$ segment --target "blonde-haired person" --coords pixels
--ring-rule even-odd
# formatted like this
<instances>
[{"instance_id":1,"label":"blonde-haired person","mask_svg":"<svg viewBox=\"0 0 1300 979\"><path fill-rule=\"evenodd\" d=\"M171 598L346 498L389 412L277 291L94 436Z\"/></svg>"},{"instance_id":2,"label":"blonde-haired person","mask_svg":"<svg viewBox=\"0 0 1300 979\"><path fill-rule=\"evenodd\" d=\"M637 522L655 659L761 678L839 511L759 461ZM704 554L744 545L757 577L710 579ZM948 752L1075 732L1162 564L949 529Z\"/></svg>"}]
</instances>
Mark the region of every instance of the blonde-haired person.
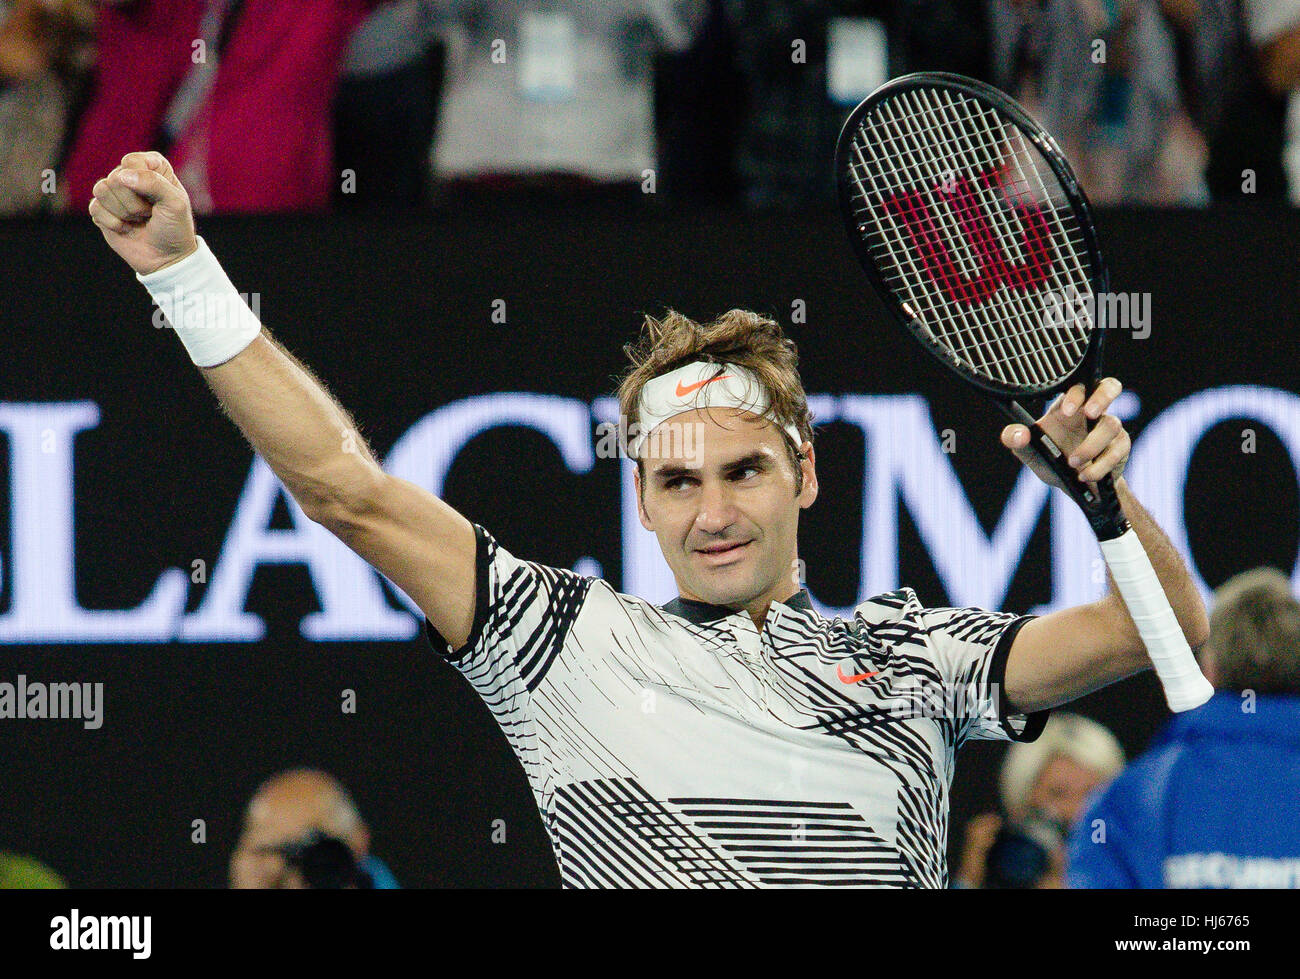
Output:
<instances>
[{"instance_id":1,"label":"blonde-haired person","mask_svg":"<svg viewBox=\"0 0 1300 979\"><path fill-rule=\"evenodd\" d=\"M1272 568L1258 568L1233 577L1215 592L1210 638L1202 655L1202 670L1219 691L1203 706L1175 717L1142 755L1094 799L1078 825L1070 849L1068 881L1072 888L1300 888L1300 609L1287 576Z\"/></svg>"},{"instance_id":2,"label":"blonde-haired person","mask_svg":"<svg viewBox=\"0 0 1300 979\"><path fill-rule=\"evenodd\" d=\"M1074 713L1060 712L1053 715L1039 738L1031 743L1014 743L1008 748L999 773L1001 813L979 814L966 823L962 857L954 885L961 887L1009 886L1013 883L1041 888L1064 887L1065 843L1089 798L1122 770L1125 762L1124 750L1113 734L1100 723ZM991 862L994 880L986 876Z\"/></svg>"},{"instance_id":3,"label":"blonde-haired person","mask_svg":"<svg viewBox=\"0 0 1300 979\"><path fill-rule=\"evenodd\" d=\"M178 291L208 296L172 325L228 413L310 518L331 531L405 592L425 614L429 643L464 675L490 708L524 767L554 850L566 887L947 886L948 795L957 751L967 739L1034 740L1051 708L1150 666L1135 626L1117 597L1037 617L976 609L929 608L907 587L863 601L849 621L821 617L797 576L799 516L819 495L807 401L792 344L773 320L740 310L702 324L679 314L647 319L619 396L641 524L656 536L680 596L660 607L593 577L521 559L425 488L384 472L346 412L300 362L269 338L194 230L187 195L165 158L135 153L96 186L92 218L162 306ZM1204 639L1205 611L1181 560L1123 483L1130 439L1109 409L1121 386L1109 377L1088 398L1080 384L1051 408L1040 424L1075 460L1081 481L1112 474L1126 513L1140 535L1192 646ZM1026 426L1004 428L1003 445L1050 482L1056 478L1030 458ZM527 461L506 467L508 480L528 474ZM207 329L207 316L220 316L224 330Z\"/></svg>"}]
</instances>

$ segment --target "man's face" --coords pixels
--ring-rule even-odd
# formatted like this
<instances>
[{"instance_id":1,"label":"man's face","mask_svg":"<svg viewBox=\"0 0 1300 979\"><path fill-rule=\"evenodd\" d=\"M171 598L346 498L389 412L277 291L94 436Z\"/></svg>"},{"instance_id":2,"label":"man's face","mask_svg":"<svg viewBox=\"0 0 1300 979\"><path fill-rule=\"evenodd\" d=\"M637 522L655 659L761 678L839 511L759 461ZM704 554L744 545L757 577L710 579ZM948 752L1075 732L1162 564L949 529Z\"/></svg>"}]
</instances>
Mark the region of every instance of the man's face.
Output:
<instances>
[{"instance_id":1,"label":"man's face","mask_svg":"<svg viewBox=\"0 0 1300 979\"><path fill-rule=\"evenodd\" d=\"M253 801L246 815L243 832L230 864L230 878L232 888L275 889L301 889L307 887L300 873L288 864L276 848L303 840L314 831L330 832L315 807L292 800L277 799L273 802L260 798ZM359 859L364 857L368 840L363 831L358 831L345 841Z\"/></svg>"},{"instance_id":2,"label":"man's face","mask_svg":"<svg viewBox=\"0 0 1300 979\"><path fill-rule=\"evenodd\" d=\"M651 441L645 460L645 480L636 474L640 521L655 534L683 598L736 608L765 600L788 598L798 586L793 568L796 555L798 512L816 500L817 484L810 445L803 463L803 490L796 496L796 477L782 433L771 422L747 412L729 408L691 411L674 416L658 428L677 426L683 437Z\"/></svg>"},{"instance_id":3,"label":"man's face","mask_svg":"<svg viewBox=\"0 0 1300 979\"><path fill-rule=\"evenodd\" d=\"M1096 771L1082 766L1066 756L1057 754L1043 768L1028 800L1028 805L1034 807L1069 826L1073 826L1082 814L1089 796L1103 784L1105 778Z\"/></svg>"}]
</instances>

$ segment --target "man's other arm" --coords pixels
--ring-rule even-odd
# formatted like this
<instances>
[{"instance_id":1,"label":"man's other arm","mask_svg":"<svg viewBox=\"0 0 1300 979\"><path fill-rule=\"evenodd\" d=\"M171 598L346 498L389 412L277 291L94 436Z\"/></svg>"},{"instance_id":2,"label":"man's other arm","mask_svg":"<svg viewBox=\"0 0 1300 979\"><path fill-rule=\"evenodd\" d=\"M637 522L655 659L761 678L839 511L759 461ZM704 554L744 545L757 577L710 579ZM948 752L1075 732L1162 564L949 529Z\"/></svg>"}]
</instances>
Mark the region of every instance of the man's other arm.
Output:
<instances>
[{"instance_id":1,"label":"man's other arm","mask_svg":"<svg viewBox=\"0 0 1300 979\"><path fill-rule=\"evenodd\" d=\"M445 503L413 483L388 475L381 469L352 420L312 373L262 329L246 346L223 362L199 368L223 407L258 454L263 457L310 519L323 525L410 596L444 638L457 649L468 639L474 617L476 541L471 523ZM110 246L141 276L159 272L193 255L198 248L190 201L169 163L157 152L127 153L120 166L96 183L89 212Z\"/></svg>"},{"instance_id":2,"label":"man's other arm","mask_svg":"<svg viewBox=\"0 0 1300 979\"><path fill-rule=\"evenodd\" d=\"M320 523L410 596L448 642L458 649L469 636L474 614L476 537L469 520L427 490L382 471L352 419L308 369L265 331L230 362L200 371L227 413L288 489L310 520Z\"/></svg>"}]
</instances>

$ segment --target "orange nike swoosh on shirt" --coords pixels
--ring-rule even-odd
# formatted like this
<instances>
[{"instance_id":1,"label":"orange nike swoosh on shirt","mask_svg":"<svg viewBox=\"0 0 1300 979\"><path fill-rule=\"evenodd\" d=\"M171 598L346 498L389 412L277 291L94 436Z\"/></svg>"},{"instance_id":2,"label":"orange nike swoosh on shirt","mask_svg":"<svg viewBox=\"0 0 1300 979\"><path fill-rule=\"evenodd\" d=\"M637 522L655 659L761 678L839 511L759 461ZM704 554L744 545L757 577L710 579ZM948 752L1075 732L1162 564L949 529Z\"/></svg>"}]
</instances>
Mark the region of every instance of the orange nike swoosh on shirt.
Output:
<instances>
[{"instance_id":1,"label":"orange nike swoosh on shirt","mask_svg":"<svg viewBox=\"0 0 1300 979\"><path fill-rule=\"evenodd\" d=\"M842 664L837 666L837 675L842 682L847 684L856 683L876 675L881 671L875 671L847 676L842 672Z\"/></svg>"},{"instance_id":2,"label":"orange nike swoosh on shirt","mask_svg":"<svg viewBox=\"0 0 1300 979\"><path fill-rule=\"evenodd\" d=\"M683 386L680 380L677 384L676 391L676 397L684 397L693 391L709 383L730 377L730 375L721 375L716 377L697 382L688 386Z\"/></svg>"}]
</instances>

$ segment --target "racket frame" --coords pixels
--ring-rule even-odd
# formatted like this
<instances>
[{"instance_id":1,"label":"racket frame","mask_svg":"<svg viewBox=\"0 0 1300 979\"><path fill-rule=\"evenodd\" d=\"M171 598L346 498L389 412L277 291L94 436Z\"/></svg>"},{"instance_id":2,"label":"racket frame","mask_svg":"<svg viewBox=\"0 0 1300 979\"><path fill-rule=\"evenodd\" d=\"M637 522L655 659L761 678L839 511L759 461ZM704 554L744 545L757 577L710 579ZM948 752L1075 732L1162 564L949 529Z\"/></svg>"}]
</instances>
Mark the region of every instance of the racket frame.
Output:
<instances>
[{"instance_id":1,"label":"racket frame","mask_svg":"<svg viewBox=\"0 0 1300 979\"><path fill-rule=\"evenodd\" d=\"M1097 482L1099 492L1094 493L1068 464L1066 457L1018 400L1064 392L1078 382L1091 394L1099 382L1106 327L1104 302L1094 302L1094 321L1083 358L1067 376L1048 384L1031 387L1005 384L969 371L941 344L933 339L930 331L887 284L864 237L874 230L858 216L859 182L853 179L850 156L861 122L881 103L910 90L942 86L968 95L995 108L1019 129L1049 166L1069 204L1074 208L1092 273L1089 282L1094 298L1109 293L1109 270L1103 258L1093 220L1091 205L1077 178L1053 137L1016 102L991 85L963 76L940 72L917 72L895 78L876 89L851 112L841 129L835 153L836 178L841 212L855 255L887 308L945 368L986 393L1011 421L1028 426L1031 434L1030 446L1057 475L1066 491L1082 509L1099 540L1113 540L1129 529L1109 474Z\"/></svg>"},{"instance_id":2,"label":"racket frame","mask_svg":"<svg viewBox=\"0 0 1300 979\"><path fill-rule=\"evenodd\" d=\"M864 115L883 99L913 87L941 85L961 91L1001 111L1023 133L1052 170L1068 202L1076 209L1082 235L1092 266L1090 282L1095 297L1108 293L1110 277L1100 251L1089 203L1070 166L1052 137L1015 102L993 87L961 76L926 72L899 77L876 90L850 114L840 134L835 157L841 209L855 253L887 309L952 373L986 393L1012 420L1029 426L1032 449L1056 472L1064 488L1081 507L1099 541L1104 557L1164 688L1167 704L1176 712L1192 709L1207 701L1215 691L1200 671L1149 557L1122 512L1111 474L1096 482L1096 493L1080 480L1058 448L1017 400L1064 390L1082 380L1089 392L1099 383L1104 332L1104 303L1094 303L1094 324L1082 359L1066 377L1037 388L1000 384L974 375L933 339L915 315L911 316L885 282L864 240L864 229L856 212L854 191L848 156Z\"/></svg>"}]
</instances>

